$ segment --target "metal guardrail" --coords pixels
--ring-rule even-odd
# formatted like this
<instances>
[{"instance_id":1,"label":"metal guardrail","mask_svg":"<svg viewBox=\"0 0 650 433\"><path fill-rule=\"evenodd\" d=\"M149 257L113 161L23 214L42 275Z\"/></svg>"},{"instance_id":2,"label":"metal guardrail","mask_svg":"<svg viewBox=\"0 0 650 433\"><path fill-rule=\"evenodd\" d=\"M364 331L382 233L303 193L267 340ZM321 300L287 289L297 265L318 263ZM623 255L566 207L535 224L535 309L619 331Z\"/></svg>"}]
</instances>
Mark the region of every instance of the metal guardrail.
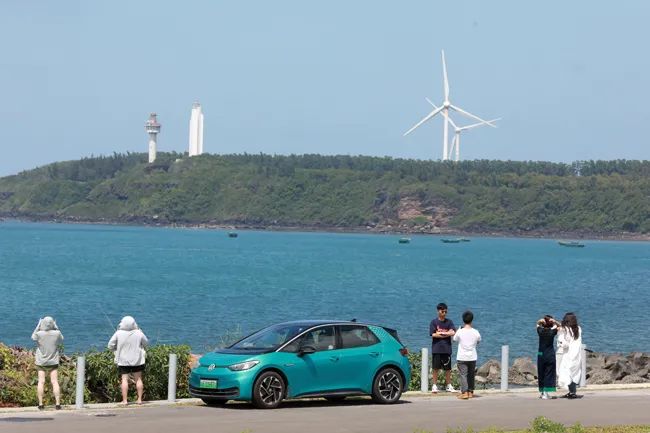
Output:
<instances>
[{"instance_id":1,"label":"metal guardrail","mask_svg":"<svg viewBox=\"0 0 650 433\"><path fill-rule=\"evenodd\" d=\"M504 392L508 391L509 377L509 345L503 345L501 348L501 371L500 390ZM421 351L421 392L428 392L429 388L429 354L427 348L422 348ZM583 388L587 386L586 382L587 356L587 347L584 343L582 346L581 363L581 377L579 386Z\"/></svg>"}]
</instances>

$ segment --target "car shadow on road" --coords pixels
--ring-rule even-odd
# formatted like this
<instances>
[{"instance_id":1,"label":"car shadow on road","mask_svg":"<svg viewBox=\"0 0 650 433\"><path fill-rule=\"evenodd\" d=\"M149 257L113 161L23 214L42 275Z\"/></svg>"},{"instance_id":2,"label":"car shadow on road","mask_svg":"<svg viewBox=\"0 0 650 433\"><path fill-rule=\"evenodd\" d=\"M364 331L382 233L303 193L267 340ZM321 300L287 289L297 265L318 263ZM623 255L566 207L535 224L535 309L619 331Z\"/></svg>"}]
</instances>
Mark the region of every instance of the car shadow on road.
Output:
<instances>
[{"instance_id":1,"label":"car shadow on road","mask_svg":"<svg viewBox=\"0 0 650 433\"><path fill-rule=\"evenodd\" d=\"M283 401L275 410L289 409L308 408L336 407L357 406L382 406L367 398L350 398L340 402L332 402L325 400L293 400ZM206 405L201 407L212 409L239 410L259 410L250 403L242 402L230 402L222 406L214 407ZM397 405L410 404L410 402L405 400L400 400L392 405ZM258 409L262 411L267 409Z\"/></svg>"}]
</instances>

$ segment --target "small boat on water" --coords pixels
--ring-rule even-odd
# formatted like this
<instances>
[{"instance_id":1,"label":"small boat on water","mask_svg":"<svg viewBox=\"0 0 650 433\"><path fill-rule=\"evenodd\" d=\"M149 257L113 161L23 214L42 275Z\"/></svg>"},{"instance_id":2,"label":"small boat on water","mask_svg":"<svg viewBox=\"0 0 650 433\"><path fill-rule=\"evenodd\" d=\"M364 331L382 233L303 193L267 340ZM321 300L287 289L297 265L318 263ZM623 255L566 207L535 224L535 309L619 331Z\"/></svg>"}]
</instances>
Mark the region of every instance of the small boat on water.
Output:
<instances>
[{"instance_id":1,"label":"small boat on water","mask_svg":"<svg viewBox=\"0 0 650 433\"><path fill-rule=\"evenodd\" d=\"M562 246L568 247L581 248L585 247L585 244L582 243L577 241L558 241L558 244Z\"/></svg>"},{"instance_id":2,"label":"small boat on water","mask_svg":"<svg viewBox=\"0 0 650 433\"><path fill-rule=\"evenodd\" d=\"M463 242L461 239L457 238L445 238L441 239L441 242L446 243L458 243Z\"/></svg>"},{"instance_id":3,"label":"small boat on water","mask_svg":"<svg viewBox=\"0 0 650 433\"><path fill-rule=\"evenodd\" d=\"M406 244L410 243L411 239L409 238L403 237L405 238L400 238L398 241L398 243L402 244Z\"/></svg>"},{"instance_id":4,"label":"small boat on water","mask_svg":"<svg viewBox=\"0 0 650 433\"><path fill-rule=\"evenodd\" d=\"M234 232L229 232L228 235L228 237L232 238L236 238L238 237L238 233Z\"/></svg>"},{"instance_id":5,"label":"small boat on water","mask_svg":"<svg viewBox=\"0 0 650 433\"><path fill-rule=\"evenodd\" d=\"M464 238L460 238L460 241L463 242L470 242L471 240L472 239Z\"/></svg>"}]
</instances>

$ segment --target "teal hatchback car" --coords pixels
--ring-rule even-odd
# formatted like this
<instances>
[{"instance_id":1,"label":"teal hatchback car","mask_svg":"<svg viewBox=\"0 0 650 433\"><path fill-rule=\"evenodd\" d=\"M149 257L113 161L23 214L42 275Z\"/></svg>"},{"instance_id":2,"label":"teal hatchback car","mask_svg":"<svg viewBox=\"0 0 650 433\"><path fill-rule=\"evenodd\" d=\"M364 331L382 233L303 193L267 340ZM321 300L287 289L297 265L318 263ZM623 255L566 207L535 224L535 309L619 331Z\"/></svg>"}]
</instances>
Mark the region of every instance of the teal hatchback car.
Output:
<instances>
[{"instance_id":1,"label":"teal hatchback car","mask_svg":"<svg viewBox=\"0 0 650 433\"><path fill-rule=\"evenodd\" d=\"M340 401L349 396L370 395L376 403L389 404L397 402L410 381L410 366L407 349L400 341L395 330L379 326L363 324L352 321L296 321L273 325L260 330L225 348L204 355L191 370L189 381L189 391L192 396L200 398L208 405L223 405L229 400L251 401L257 408L276 408L285 398L302 398L323 397L331 401Z\"/></svg>"}]
</instances>

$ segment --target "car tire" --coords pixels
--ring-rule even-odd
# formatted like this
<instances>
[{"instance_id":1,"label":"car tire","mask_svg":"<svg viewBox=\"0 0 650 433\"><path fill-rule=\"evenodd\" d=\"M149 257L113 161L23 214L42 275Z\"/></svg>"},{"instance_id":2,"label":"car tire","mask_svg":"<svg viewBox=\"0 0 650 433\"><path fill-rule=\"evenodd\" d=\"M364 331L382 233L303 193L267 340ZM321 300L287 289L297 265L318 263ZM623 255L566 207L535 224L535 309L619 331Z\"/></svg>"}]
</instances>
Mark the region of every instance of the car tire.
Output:
<instances>
[{"instance_id":1,"label":"car tire","mask_svg":"<svg viewBox=\"0 0 650 433\"><path fill-rule=\"evenodd\" d=\"M254 406L260 409L272 409L277 407L285 396L286 390L286 385L282 376L278 373L274 371L266 371L259 375L253 386L253 402Z\"/></svg>"},{"instance_id":2,"label":"car tire","mask_svg":"<svg viewBox=\"0 0 650 433\"><path fill-rule=\"evenodd\" d=\"M213 407L223 406L229 401L224 399L208 398L202 398L202 401L207 405Z\"/></svg>"},{"instance_id":3,"label":"car tire","mask_svg":"<svg viewBox=\"0 0 650 433\"><path fill-rule=\"evenodd\" d=\"M397 402L401 396L403 388L403 380L399 371L394 368L384 368L378 372L373 381L372 396L373 401L380 404L392 404Z\"/></svg>"},{"instance_id":4,"label":"car tire","mask_svg":"<svg viewBox=\"0 0 650 433\"><path fill-rule=\"evenodd\" d=\"M323 398L332 403L338 403L343 402L346 398L346 396L328 396Z\"/></svg>"}]
</instances>

